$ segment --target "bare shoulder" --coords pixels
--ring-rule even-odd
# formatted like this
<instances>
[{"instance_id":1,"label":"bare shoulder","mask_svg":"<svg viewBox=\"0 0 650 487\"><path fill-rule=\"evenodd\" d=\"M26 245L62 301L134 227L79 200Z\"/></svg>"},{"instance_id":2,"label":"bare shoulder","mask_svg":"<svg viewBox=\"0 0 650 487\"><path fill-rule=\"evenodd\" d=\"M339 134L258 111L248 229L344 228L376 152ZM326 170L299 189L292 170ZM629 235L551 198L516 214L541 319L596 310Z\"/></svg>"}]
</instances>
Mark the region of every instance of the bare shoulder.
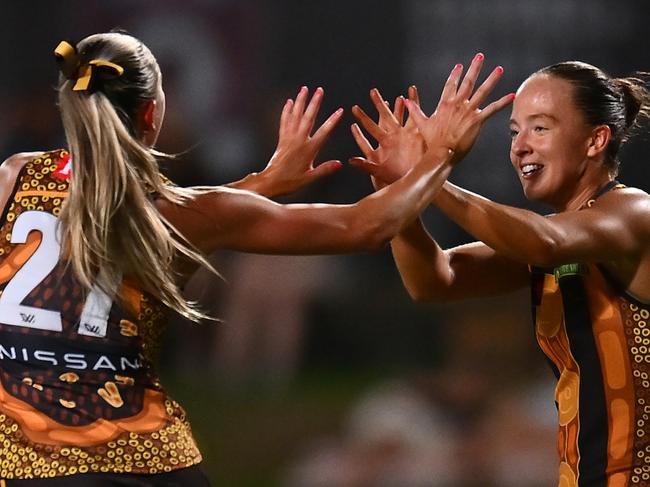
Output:
<instances>
[{"instance_id":1,"label":"bare shoulder","mask_svg":"<svg viewBox=\"0 0 650 487\"><path fill-rule=\"evenodd\" d=\"M621 212L629 211L639 216L645 213L650 214L650 194L638 188L626 187L622 187L608 192L603 195L594 202L593 209L610 210L615 210Z\"/></svg>"},{"instance_id":2,"label":"bare shoulder","mask_svg":"<svg viewBox=\"0 0 650 487\"><path fill-rule=\"evenodd\" d=\"M610 191L598 199L593 205L593 209L599 212L602 212L604 217L614 217L618 219L631 229L633 229L637 235L643 235L650 240L650 194L640 189L626 187Z\"/></svg>"},{"instance_id":3,"label":"bare shoulder","mask_svg":"<svg viewBox=\"0 0 650 487\"><path fill-rule=\"evenodd\" d=\"M10 190L14 183L20 171L27 163L43 154L43 150L38 152L24 152L15 154L6 159L0 166L0 200L6 200L5 192Z\"/></svg>"},{"instance_id":4,"label":"bare shoulder","mask_svg":"<svg viewBox=\"0 0 650 487\"><path fill-rule=\"evenodd\" d=\"M45 151L36 151L34 152L25 152L17 153L7 158L0 166L0 170L5 170L9 171L20 170L24 165L33 160L41 156Z\"/></svg>"}]
</instances>

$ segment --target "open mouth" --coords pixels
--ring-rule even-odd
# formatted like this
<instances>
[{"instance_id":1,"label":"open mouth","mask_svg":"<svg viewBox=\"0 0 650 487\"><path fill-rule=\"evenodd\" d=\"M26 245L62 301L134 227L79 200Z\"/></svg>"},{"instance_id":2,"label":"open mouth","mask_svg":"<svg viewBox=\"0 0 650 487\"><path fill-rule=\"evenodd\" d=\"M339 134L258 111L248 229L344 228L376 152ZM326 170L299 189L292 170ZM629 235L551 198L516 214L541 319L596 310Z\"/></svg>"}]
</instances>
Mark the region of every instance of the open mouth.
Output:
<instances>
[{"instance_id":1,"label":"open mouth","mask_svg":"<svg viewBox=\"0 0 650 487\"><path fill-rule=\"evenodd\" d=\"M521 167L521 169L522 175L525 177L529 177L538 172L543 168L543 166L539 164L526 164Z\"/></svg>"}]
</instances>

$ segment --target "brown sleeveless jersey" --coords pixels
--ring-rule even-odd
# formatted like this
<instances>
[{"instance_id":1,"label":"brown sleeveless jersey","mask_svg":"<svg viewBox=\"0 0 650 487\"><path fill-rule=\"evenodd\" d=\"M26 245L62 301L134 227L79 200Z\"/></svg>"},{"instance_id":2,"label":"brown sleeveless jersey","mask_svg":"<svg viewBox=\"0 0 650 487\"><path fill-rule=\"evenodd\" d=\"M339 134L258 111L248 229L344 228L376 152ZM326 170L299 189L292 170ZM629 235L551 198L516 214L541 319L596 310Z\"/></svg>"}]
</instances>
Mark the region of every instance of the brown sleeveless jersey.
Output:
<instances>
[{"instance_id":1,"label":"brown sleeveless jersey","mask_svg":"<svg viewBox=\"0 0 650 487\"><path fill-rule=\"evenodd\" d=\"M650 304L639 301L622 289L601 265L574 263L550 269L533 269L533 312L537 339L558 379L555 397L558 410L558 449L560 458L559 485L569 487L626 487L650 485Z\"/></svg>"},{"instance_id":2,"label":"brown sleeveless jersey","mask_svg":"<svg viewBox=\"0 0 650 487\"><path fill-rule=\"evenodd\" d=\"M86 292L75 282L70 270L62 260L57 217L68 193L68 179L71 162L66 150L48 152L26 164L19 175L0 222L0 479L43 478L89 472L161 473L196 464L201 458L182 408L164 393L152 369L166 316L164 308L125 279L119 292L120 299L106 295L99 287Z\"/></svg>"}]
</instances>

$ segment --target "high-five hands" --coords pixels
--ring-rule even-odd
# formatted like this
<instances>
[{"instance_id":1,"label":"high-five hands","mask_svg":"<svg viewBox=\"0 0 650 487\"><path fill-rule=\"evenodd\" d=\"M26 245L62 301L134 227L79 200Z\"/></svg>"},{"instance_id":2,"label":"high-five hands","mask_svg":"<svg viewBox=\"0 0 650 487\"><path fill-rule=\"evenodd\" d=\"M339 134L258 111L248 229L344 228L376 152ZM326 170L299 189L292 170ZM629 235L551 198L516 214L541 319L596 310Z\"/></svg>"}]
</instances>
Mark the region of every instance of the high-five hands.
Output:
<instances>
[{"instance_id":1,"label":"high-five hands","mask_svg":"<svg viewBox=\"0 0 650 487\"><path fill-rule=\"evenodd\" d=\"M491 116L509 104L514 98L513 94L504 96L481 109L481 105L493 90L503 73L503 67L496 67L478 88L473 91L485 57L479 53L474 58L461 83L463 68L459 63L453 68L446 82L436 109L429 117L421 110L417 90L413 87L409 89L409 99L398 98L392 113L377 90L370 93L380 117L378 123L373 122L359 107L353 107L353 113L364 127L380 144L375 150L355 123L352 127L352 133L365 158L352 158L350 163L366 171L376 180L388 184L402 176L431 151L437 156L441 149L453 152L452 163L457 163L468 153L477 138L483 123ZM404 124L401 103L405 105L409 113L408 121Z\"/></svg>"},{"instance_id":2,"label":"high-five hands","mask_svg":"<svg viewBox=\"0 0 650 487\"><path fill-rule=\"evenodd\" d=\"M404 106L405 100L403 96L397 97L392 112L377 89L372 89L370 95L379 115L379 120L377 124L357 105L353 106L352 113L366 130L378 143L378 147L374 149L356 123L352 125L352 136L366 158L356 157L349 160L350 164L363 170L371 175L376 188L389 184L400 178L420 160L426 148L424 140L420 134L411 116L404 124ZM408 91L409 101L419 105L419 98L416 86L411 86Z\"/></svg>"}]
</instances>

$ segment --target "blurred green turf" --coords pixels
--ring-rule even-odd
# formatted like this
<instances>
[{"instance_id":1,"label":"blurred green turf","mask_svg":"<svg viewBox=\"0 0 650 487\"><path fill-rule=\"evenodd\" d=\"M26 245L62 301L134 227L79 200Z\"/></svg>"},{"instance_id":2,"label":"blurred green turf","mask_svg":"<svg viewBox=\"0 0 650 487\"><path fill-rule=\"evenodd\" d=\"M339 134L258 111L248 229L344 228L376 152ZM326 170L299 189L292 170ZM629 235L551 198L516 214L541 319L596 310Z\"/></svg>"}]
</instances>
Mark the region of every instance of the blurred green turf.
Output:
<instances>
[{"instance_id":1,"label":"blurred green turf","mask_svg":"<svg viewBox=\"0 0 650 487\"><path fill-rule=\"evenodd\" d=\"M200 374L189 377L170 376L164 378L167 390L187 411L196 437L204 457L204 466L214 486L239 487L280 487L290 465L318 438L336 436L343 428L346 415L361 393L381 378L376 374L329 371L325 373L311 373L300 378L290 387L281 392L270 392L263 389L227 393L210 378Z\"/></svg>"}]
</instances>

